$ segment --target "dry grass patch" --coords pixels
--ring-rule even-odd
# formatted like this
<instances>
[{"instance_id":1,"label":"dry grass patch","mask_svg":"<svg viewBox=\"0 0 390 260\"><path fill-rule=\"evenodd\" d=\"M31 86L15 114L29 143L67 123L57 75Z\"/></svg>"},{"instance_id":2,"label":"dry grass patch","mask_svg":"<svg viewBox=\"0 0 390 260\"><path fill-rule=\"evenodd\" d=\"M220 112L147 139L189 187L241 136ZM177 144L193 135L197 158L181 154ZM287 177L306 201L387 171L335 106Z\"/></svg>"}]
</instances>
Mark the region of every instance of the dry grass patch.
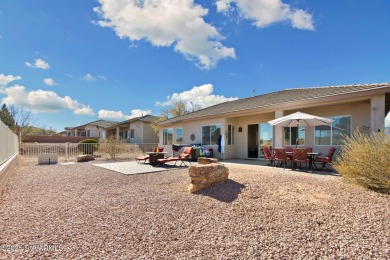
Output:
<instances>
[{"instance_id":1,"label":"dry grass patch","mask_svg":"<svg viewBox=\"0 0 390 260\"><path fill-rule=\"evenodd\" d=\"M332 166L340 173L345 181L352 183L357 184L366 188L386 193L390 193L390 163L389 159L390 149L390 136L385 133L383 130L379 132L374 132L369 135L364 134L357 130L351 137L345 136L344 146L341 155Z\"/></svg>"}]
</instances>

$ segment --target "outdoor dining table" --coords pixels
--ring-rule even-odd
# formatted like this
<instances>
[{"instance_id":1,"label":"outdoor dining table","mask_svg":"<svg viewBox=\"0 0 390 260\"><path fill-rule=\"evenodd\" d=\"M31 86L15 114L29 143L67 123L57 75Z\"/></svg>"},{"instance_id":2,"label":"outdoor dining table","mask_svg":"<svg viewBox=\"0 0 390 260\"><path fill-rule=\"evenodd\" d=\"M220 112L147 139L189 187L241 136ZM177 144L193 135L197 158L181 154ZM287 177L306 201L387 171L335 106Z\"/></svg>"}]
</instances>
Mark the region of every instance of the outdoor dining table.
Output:
<instances>
[{"instance_id":1,"label":"outdoor dining table","mask_svg":"<svg viewBox=\"0 0 390 260\"><path fill-rule=\"evenodd\" d=\"M169 153L167 152L147 152L145 153L149 155L149 164L151 165L155 165L157 164L157 160L159 159L163 159L166 153L167 154Z\"/></svg>"},{"instance_id":2,"label":"outdoor dining table","mask_svg":"<svg viewBox=\"0 0 390 260\"><path fill-rule=\"evenodd\" d=\"M313 152L308 152L307 155L309 159L309 171L313 171L314 158L319 155L319 153ZM287 152L285 153L289 156L292 156L293 152Z\"/></svg>"}]
</instances>

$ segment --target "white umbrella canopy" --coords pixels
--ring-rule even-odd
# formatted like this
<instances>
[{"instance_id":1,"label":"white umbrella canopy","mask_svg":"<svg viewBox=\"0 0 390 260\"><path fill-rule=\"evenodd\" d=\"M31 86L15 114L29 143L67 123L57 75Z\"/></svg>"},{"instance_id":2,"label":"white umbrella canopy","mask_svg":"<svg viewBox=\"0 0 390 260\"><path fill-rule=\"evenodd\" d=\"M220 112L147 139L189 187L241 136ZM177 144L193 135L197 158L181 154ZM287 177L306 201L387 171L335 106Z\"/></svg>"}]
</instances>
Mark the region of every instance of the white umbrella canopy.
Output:
<instances>
[{"instance_id":1,"label":"white umbrella canopy","mask_svg":"<svg viewBox=\"0 0 390 260\"><path fill-rule=\"evenodd\" d=\"M326 125L330 125L333 121L333 120L304 113L300 112L298 112L279 118L267 122L270 124L274 126L294 127L305 126L313 126Z\"/></svg>"}]
</instances>

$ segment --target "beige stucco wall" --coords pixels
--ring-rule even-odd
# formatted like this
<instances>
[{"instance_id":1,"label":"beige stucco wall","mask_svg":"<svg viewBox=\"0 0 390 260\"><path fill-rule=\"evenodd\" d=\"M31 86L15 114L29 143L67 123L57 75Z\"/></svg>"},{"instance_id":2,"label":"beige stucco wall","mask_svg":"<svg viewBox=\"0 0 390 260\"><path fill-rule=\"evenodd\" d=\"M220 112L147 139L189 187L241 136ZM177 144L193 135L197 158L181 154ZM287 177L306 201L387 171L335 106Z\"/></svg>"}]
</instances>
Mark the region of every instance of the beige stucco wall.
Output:
<instances>
[{"instance_id":1,"label":"beige stucco wall","mask_svg":"<svg viewBox=\"0 0 390 260\"><path fill-rule=\"evenodd\" d=\"M221 133L224 134L227 130L224 125L225 119L223 118L211 118L213 119L200 120L188 122L180 123L173 125L168 126L160 127L159 132L160 139L159 144L160 147L164 147L164 151L172 152L172 145L163 145L163 128L173 128L173 143L175 143L176 137L176 128L183 128L183 144L202 144L202 126L220 124L221 126ZM224 159L225 155L220 153L217 151L218 147L217 145L205 145L213 150L214 158ZM195 135L195 139L193 140L190 138L193 133ZM225 149L226 152L226 146ZM226 137L225 140L226 142Z\"/></svg>"},{"instance_id":2,"label":"beige stucco wall","mask_svg":"<svg viewBox=\"0 0 390 260\"><path fill-rule=\"evenodd\" d=\"M157 143L159 142L159 138L157 134L155 133L153 129L150 125L150 123L143 123L143 139L144 143Z\"/></svg>"},{"instance_id":3,"label":"beige stucco wall","mask_svg":"<svg viewBox=\"0 0 390 260\"><path fill-rule=\"evenodd\" d=\"M88 137L94 137L98 138L99 136L99 130L96 126L92 126L88 125L85 128L86 135L87 137L87 133L88 129L90 132L90 136Z\"/></svg>"}]
</instances>

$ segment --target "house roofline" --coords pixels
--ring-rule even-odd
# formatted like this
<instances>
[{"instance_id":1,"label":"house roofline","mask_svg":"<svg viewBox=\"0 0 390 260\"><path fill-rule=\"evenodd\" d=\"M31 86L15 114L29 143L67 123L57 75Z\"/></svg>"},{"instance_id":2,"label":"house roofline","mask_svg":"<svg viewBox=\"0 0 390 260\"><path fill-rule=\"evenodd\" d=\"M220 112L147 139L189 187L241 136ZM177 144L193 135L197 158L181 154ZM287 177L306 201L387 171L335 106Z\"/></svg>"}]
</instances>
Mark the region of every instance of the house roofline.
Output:
<instances>
[{"instance_id":1,"label":"house roofline","mask_svg":"<svg viewBox=\"0 0 390 260\"><path fill-rule=\"evenodd\" d=\"M274 112L274 111L289 107L298 107L304 105L309 107L312 106L317 106L322 103L331 104L341 103L343 100L348 99L351 101L367 100L368 99L367 95L372 95L389 93L390 83L375 83L373 84L360 84L337 86L316 87L304 88L292 88L260 95L261 96L273 95L291 90L304 90L313 89L336 88L342 88L367 85L375 87L371 89L358 89L355 91L347 91L344 93L329 94L317 97L308 98L304 98L300 100L280 102L254 107L239 109L232 111L210 113L210 114L196 116L188 118L183 117L189 114L169 119L158 123L159 126L169 125L180 122L194 121L206 118L234 116L243 114L248 115L253 114ZM219 105L236 101L229 101L202 109L203 110L207 110ZM256 96L237 100L242 102L246 100L253 99L260 96ZM252 111L249 114L248 111ZM192 113L198 112L196 111Z\"/></svg>"}]
</instances>

